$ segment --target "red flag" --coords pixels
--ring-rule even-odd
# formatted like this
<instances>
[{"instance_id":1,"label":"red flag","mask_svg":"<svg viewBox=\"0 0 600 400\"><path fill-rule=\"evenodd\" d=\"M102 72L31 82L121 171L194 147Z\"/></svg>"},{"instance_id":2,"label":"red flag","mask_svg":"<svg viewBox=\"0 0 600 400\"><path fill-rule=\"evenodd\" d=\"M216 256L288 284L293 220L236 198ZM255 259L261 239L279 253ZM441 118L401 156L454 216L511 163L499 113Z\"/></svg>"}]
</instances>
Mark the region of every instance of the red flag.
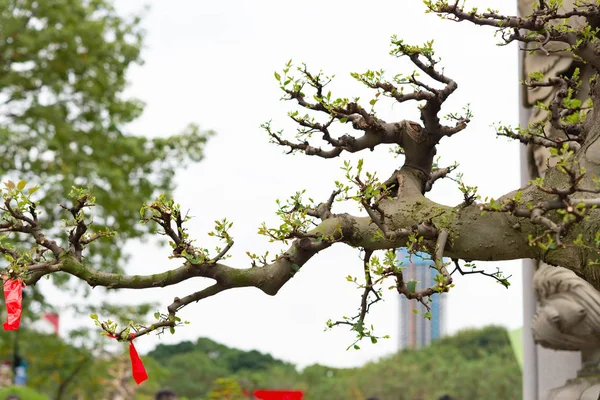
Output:
<instances>
[{"instance_id":1,"label":"red flag","mask_svg":"<svg viewBox=\"0 0 600 400\"><path fill-rule=\"evenodd\" d=\"M287 391L265 390L258 390L254 392L254 396L261 400L303 400L303 391Z\"/></svg>"},{"instance_id":2,"label":"red flag","mask_svg":"<svg viewBox=\"0 0 600 400\"><path fill-rule=\"evenodd\" d=\"M4 330L16 330L19 328L22 311L22 292L23 284L20 279L14 279L8 278L4 280L4 294L7 312L7 322L3 323Z\"/></svg>"},{"instance_id":3,"label":"red flag","mask_svg":"<svg viewBox=\"0 0 600 400\"><path fill-rule=\"evenodd\" d=\"M135 334L131 334L130 344L129 349L132 366L132 373L134 379L138 385L144 381L148 379L148 375L142 361L139 356L137 352L133 343L133 339L135 338Z\"/></svg>"},{"instance_id":4,"label":"red flag","mask_svg":"<svg viewBox=\"0 0 600 400\"><path fill-rule=\"evenodd\" d=\"M45 320L49 322L52 326L56 335L58 336L59 334L59 316L58 314L50 313L45 313L43 316Z\"/></svg>"}]
</instances>

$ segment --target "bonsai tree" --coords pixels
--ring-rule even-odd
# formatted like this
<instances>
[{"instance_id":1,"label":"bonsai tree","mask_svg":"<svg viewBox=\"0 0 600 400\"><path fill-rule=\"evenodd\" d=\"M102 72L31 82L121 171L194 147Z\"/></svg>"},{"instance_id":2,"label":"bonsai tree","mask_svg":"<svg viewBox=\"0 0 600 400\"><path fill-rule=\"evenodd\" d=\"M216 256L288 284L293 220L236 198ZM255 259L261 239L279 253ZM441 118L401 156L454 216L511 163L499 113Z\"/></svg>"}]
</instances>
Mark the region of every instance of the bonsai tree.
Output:
<instances>
[{"instance_id":1,"label":"bonsai tree","mask_svg":"<svg viewBox=\"0 0 600 400\"><path fill-rule=\"evenodd\" d=\"M460 112L442 113L442 107L459 85L445 73L431 42L415 46L393 36L391 56L410 60L416 71L388 76L383 70L352 74L357 82L373 90L372 99L338 98L327 89L331 77L290 62L274 76L286 99L298 107L288 115L299 126L294 135L278 130L274 121L262 125L271 142L291 152L332 160L346 152L370 151L379 146L392 146L400 161L382 178L368 171L363 162L344 164L345 180L333 183L330 197L315 202L300 191L280 203L276 212L282 221L277 227L261 226L259 233L290 246L278 255L248 253L251 266L229 265L226 261L234 242L230 220L218 219L211 234L223 243L213 251L196 243L185 228L190 218L167 193L141 205L140 220L168 238L172 257L182 261L179 267L150 275L129 275L97 268L84 254L102 240L110 240L114 230L94 227L91 218L96 201L94 188L74 188L63 208L67 215L68 240L63 243L43 226L44 218L39 216L39 201L26 181L8 182L3 190L3 232L30 236L33 247L2 245L0 251L7 256L6 277L33 285L45 276L60 273L71 275L94 287L140 289L171 286L196 276L213 281L212 286L174 299L165 311L155 313L155 321L137 321L121 326L93 315L96 322L109 335L125 341L167 328L173 331L181 322L176 313L188 305L230 289L253 286L273 296L316 256L336 243L356 248L363 255L364 281L356 280L363 290L358 314L339 321L329 321L329 326L348 325L357 333L357 340L367 337L378 340L364 321L370 306L381 299L385 287L422 303L428 318L428 298L453 288L453 274L472 272L471 262L531 258L570 269L599 289L598 257L600 242L598 224L600 150L596 103L600 99L595 77L590 84L589 103L575 98L581 86L580 72L547 79L540 73L532 74L522 83L531 89L549 88L556 93L546 109L546 119L526 127L498 126L498 134L526 143L548 147L557 160L544 176L495 199L483 198L458 175L453 175L455 167L436 164L436 146L465 130L473 117L467 107ZM560 1L539 1L530 15L519 17L467 8L459 1L424 1L427 10L448 19L495 27L504 43L519 42L534 46L531 51L568 52L595 71L600 67L597 27L600 6L586 1L565 12L560 10ZM394 249L401 247L430 255L438 274L434 286L422 287L406 279ZM386 97L398 103L412 103L420 111L420 121L398 118L386 122L376 112L379 100ZM453 178L465 196L461 204L438 204L426 196L438 180ZM336 202L357 202L363 214L353 215L336 210ZM549 126L564 133L564 138L549 137L545 132ZM505 285L509 284L499 272L490 276ZM549 43L562 43L558 50L547 49ZM569 24L574 17L585 20L584 24Z\"/></svg>"}]
</instances>

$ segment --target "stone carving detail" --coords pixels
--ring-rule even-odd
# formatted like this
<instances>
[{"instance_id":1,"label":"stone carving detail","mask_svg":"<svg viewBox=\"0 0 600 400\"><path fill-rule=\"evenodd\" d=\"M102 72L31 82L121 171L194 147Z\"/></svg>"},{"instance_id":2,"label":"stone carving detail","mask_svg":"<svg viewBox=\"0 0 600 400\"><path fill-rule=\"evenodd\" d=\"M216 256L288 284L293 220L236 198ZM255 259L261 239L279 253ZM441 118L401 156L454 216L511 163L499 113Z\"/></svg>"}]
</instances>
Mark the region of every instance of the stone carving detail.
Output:
<instances>
[{"instance_id":1,"label":"stone carving detail","mask_svg":"<svg viewBox=\"0 0 600 400\"><path fill-rule=\"evenodd\" d=\"M588 283L569 270L559 267L553 267L542 263L534 277L534 288L539 304L532 323L533 340L545 347L558 350L575 350L598 349L600 345L600 293Z\"/></svg>"}]
</instances>

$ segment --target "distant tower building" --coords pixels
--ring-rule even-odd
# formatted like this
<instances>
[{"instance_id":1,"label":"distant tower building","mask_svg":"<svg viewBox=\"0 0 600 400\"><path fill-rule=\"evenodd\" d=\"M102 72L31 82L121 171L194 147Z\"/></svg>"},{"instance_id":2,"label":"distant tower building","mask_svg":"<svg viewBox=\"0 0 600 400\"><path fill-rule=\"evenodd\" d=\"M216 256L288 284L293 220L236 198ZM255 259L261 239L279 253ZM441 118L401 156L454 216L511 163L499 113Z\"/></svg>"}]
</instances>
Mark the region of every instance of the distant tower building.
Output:
<instances>
[{"instance_id":1,"label":"distant tower building","mask_svg":"<svg viewBox=\"0 0 600 400\"><path fill-rule=\"evenodd\" d=\"M429 304L432 316L431 320L425 318L421 315L426 311L423 305L415 300L409 300L400 294L400 349L411 348L419 348L429 345L431 341L442 337L446 331L446 325L445 321L447 293L433 295ZM405 248L397 249L398 260L402 262L405 268L403 272L406 283L411 280L417 281L417 289L429 287L435 284L434 278L439 272L431 266L434 264L430 256L420 253L409 255ZM415 314L414 309L419 310L420 314Z\"/></svg>"}]
</instances>

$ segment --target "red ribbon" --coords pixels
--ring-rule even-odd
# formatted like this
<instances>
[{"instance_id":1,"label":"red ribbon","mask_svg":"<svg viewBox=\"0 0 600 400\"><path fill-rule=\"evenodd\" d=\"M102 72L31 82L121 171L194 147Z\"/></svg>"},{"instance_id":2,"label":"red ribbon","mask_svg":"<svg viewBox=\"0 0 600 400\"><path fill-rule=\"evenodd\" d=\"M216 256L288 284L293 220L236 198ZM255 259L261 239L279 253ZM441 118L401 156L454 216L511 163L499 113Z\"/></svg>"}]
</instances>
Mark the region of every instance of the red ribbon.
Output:
<instances>
[{"instance_id":1,"label":"red ribbon","mask_svg":"<svg viewBox=\"0 0 600 400\"><path fill-rule=\"evenodd\" d=\"M132 367L132 375L134 379L138 385L148 379L148 375L146 370L141 359L138 354L133 343L133 339L135 338L135 334L131 333L129 341L129 350ZM114 338L118 338L114 335L108 334L109 337Z\"/></svg>"},{"instance_id":2,"label":"red ribbon","mask_svg":"<svg viewBox=\"0 0 600 400\"><path fill-rule=\"evenodd\" d=\"M23 282L19 279L15 279L5 278L4 283L4 294L7 312L7 322L3 323L4 330L18 330L20 323L22 312L22 294Z\"/></svg>"},{"instance_id":3,"label":"red ribbon","mask_svg":"<svg viewBox=\"0 0 600 400\"><path fill-rule=\"evenodd\" d=\"M148 379L148 375L143 363L138 354L133 343L133 339L135 338L135 334L131 334L130 343L129 349L132 366L132 374L134 379L138 385L144 381Z\"/></svg>"}]
</instances>

